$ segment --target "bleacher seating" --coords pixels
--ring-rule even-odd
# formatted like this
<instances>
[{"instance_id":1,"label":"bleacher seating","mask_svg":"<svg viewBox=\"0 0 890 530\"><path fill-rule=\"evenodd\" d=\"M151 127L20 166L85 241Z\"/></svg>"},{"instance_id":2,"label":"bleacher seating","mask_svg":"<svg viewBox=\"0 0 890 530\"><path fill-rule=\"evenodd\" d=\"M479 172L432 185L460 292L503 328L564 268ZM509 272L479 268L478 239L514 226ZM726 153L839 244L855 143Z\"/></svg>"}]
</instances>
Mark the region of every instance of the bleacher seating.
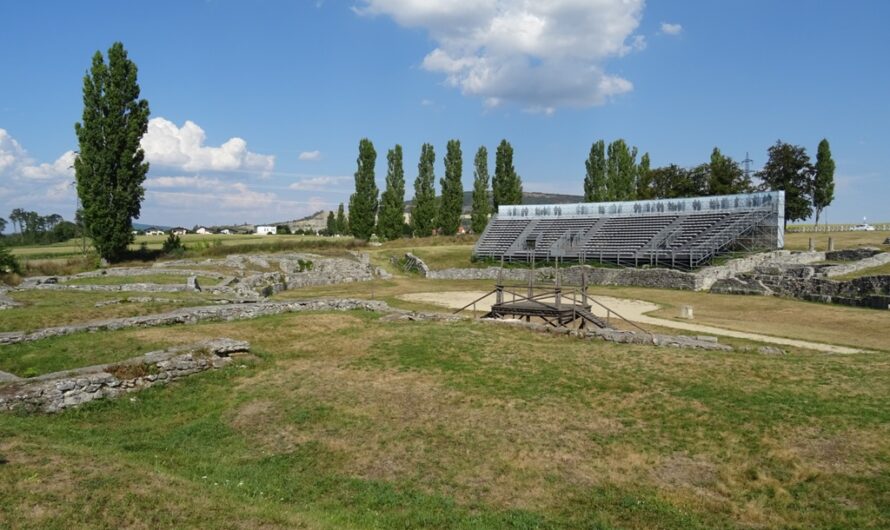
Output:
<instances>
[{"instance_id":1,"label":"bleacher seating","mask_svg":"<svg viewBox=\"0 0 890 530\"><path fill-rule=\"evenodd\" d=\"M525 207L508 209L492 219L476 246L474 255L512 261L545 260L555 257L572 260L595 260L623 265L657 265L681 268L690 268L706 264L716 256L737 248L782 248L781 222L784 196L774 192L770 193L722 197L617 203Z\"/></svg>"}]
</instances>

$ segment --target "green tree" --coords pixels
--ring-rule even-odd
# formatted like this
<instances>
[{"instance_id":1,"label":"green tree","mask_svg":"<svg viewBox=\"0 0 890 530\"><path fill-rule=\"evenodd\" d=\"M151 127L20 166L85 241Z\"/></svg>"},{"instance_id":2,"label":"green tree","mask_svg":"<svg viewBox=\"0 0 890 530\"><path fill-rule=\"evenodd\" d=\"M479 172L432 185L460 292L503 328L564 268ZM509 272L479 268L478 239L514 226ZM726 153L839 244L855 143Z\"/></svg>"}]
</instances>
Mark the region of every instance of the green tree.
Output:
<instances>
[{"instance_id":1,"label":"green tree","mask_svg":"<svg viewBox=\"0 0 890 530\"><path fill-rule=\"evenodd\" d=\"M823 210L833 202L835 185L834 181L835 163L832 158L829 143L827 139L822 139L818 146L815 168L815 174L813 186L813 205L815 212L815 224L818 225L819 219Z\"/></svg>"},{"instance_id":2,"label":"green tree","mask_svg":"<svg viewBox=\"0 0 890 530\"><path fill-rule=\"evenodd\" d=\"M636 184L636 199L641 200L653 199L654 197L652 187L650 162L650 158L648 152L643 154L637 167Z\"/></svg>"},{"instance_id":3,"label":"green tree","mask_svg":"<svg viewBox=\"0 0 890 530\"><path fill-rule=\"evenodd\" d=\"M472 198L472 203L471 226L474 233L481 234L484 230L488 223L491 211L489 185L489 178L487 152L487 148L481 145L476 154L474 161L474 188Z\"/></svg>"},{"instance_id":4,"label":"green tree","mask_svg":"<svg viewBox=\"0 0 890 530\"><path fill-rule=\"evenodd\" d=\"M21 237L23 230L22 225L24 218L25 214L24 210L20 208L15 208L17 209L13 209L9 216L10 220L13 225L13 231L18 233Z\"/></svg>"},{"instance_id":5,"label":"green tree","mask_svg":"<svg viewBox=\"0 0 890 530\"><path fill-rule=\"evenodd\" d=\"M386 188L382 196L378 224L378 236L390 240L398 238L402 235L404 219L404 207L405 185L402 148L399 144L388 151L387 156L388 166L386 180Z\"/></svg>"},{"instance_id":6,"label":"green tree","mask_svg":"<svg viewBox=\"0 0 890 530\"><path fill-rule=\"evenodd\" d=\"M349 203L349 227L352 234L355 238L362 240L369 240L375 227L378 204L378 190L375 180L375 174L376 152L371 141L365 138L360 141L357 162L357 170L355 174L355 192L351 195Z\"/></svg>"},{"instance_id":7,"label":"green tree","mask_svg":"<svg viewBox=\"0 0 890 530\"><path fill-rule=\"evenodd\" d=\"M455 235L460 227L460 221L463 208L462 162L462 153L459 140L454 139L448 141L444 160L445 170L445 176L440 180L441 192L441 198L437 220L441 235Z\"/></svg>"},{"instance_id":8,"label":"green tree","mask_svg":"<svg viewBox=\"0 0 890 530\"><path fill-rule=\"evenodd\" d=\"M496 212L500 205L513 205L522 203L523 193L521 178L516 172L513 162L513 149L510 143L504 139L500 143L496 151L495 168L495 172L492 182L494 209Z\"/></svg>"},{"instance_id":9,"label":"green tree","mask_svg":"<svg viewBox=\"0 0 890 530\"><path fill-rule=\"evenodd\" d=\"M606 169L605 144L603 140L598 140L592 144L588 157L585 163L586 173L584 183L584 197L585 202L600 202L606 200Z\"/></svg>"},{"instance_id":10,"label":"green tree","mask_svg":"<svg viewBox=\"0 0 890 530\"><path fill-rule=\"evenodd\" d=\"M7 225L7 223L6 219L2 218L0 218L0 235L2 235L2 233L5 229Z\"/></svg>"},{"instance_id":11,"label":"green tree","mask_svg":"<svg viewBox=\"0 0 890 530\"><path fill-rule=\"evenodd\" d=\"M19 264L16 258L4 244L0 243L0 275L9 274L17 274L21 272Z\"/></svg>"},{"instance_id":12,"label":"green tree","mask_svg":"<svg viewBox=\"0 0 890 530\"><path fill-rule=\"evenodd\" d=\"M780 140L768 149L769 157L763 169L756 174L763 182L764 187L770 190L776 191L780 190L785 192L785 227L788 222L806 219L812 215L812 202L813 178L814 170L804 147L788 144Z\"/></svg>"},{"instance_id":13,"label":"green tree","mask_svg":"<svg viewBox=\"0 0 890 530\"><path fill-rule=\"evenodd\" d=\"M709 174L707 190L709 195L725 195L750 192L752 189L752 185L739 164L730 157L722 154L716 146L712 152L708 168Z\"/></svg>"},{"instance_id":14,"label":"green tree","mask_svg":"<svg viewBox=\"0 0 890 530\"><path fill-rule=\"evenodd\" d=\"M348 219L345 213L344 203L340 203L338 207L337 215L336 220L336 227L335 234L345 235L349 233L349 224Z\"/></svg>"},{"instance_id":15,"label":"green tree","mask_svg":"<svg viewBox=\"0 0 890 530\"><path fill-rule=\"evenodd\" d=\"M418 175L414 184L415 193L411 219L414 235L418 237L425 237L431 235L436 224L437 207L434 187L435 183L434 166L435 158L433 146L429 144L423 144L418 165Z\"/></svg>"},{"instance_id":16,"label":"green tree","mask_svg":"<svg viewBox=\"0 0 890 530\"><path fill-rule=\"evenodd\" d=\"M619 139L612 142L608 147L608 159L606 163L606 200L613 201L622 201L634 199L636 188L635 180L637 147L630 149L623 139Z\"/></svg>"},{"instance_id":17,"label":"green tree","mask_svg":"<svg viewBox=\"0 0 890 530\"><path fill-rule=\"evenodd\" d=\"M149 103L140 97L140 88L137 81L137 67L129 58L122 44L116 41L108 51L108 65L99 51L94 55L90 71L85 75L83 85L83 111L82 122L75 125L79 146L79 154L74 163L78 193L83 207L83 219L100 256L110 261L121 260L132 240L132 219L139 217L144 191L143 183L149 168L139 144L148 127Z\"/></svg>"},{"instance_id":18,"label":"green tree","mask_svg":"<svg viewBox=\"0 0 890 530\"><path fill-rule=\"evenodd\" d=\"M333 211L329 211L326 222L326 230L328 235L334 235L338 233L337 228L337 224L335 215Z\"/></svg>"}]
</instances>

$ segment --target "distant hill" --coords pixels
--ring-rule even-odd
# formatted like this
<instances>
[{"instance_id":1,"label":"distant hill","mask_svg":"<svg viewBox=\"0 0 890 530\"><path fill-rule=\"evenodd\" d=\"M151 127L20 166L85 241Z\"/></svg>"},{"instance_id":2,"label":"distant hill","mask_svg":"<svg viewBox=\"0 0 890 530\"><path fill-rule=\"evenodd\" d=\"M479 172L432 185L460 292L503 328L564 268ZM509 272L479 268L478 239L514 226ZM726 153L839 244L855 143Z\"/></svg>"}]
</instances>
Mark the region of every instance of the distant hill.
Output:
<instances>
[{"instance_id":1,"label":"distant hill","mask_svg":"<svg viewBox=\"0 0 890 530\"><path fill-rule=\"evenodd\" d=\"M151 224L137 223L133 222L132 226L134 230L144 231L149 229L154 228L164 231L167 231L173 228L168 226Z\"/></svg>"},{"instance_id":2,"label":"distant hill","mask_svg":"<svg viewBox=\"0 0 890 530\"><path fill-rule=\"evenodd\" d=\"M584 197L580 195L559 194L539 192L524 192L523 197L522 204L530 205L545 204L566 204L583 202ZM472 191L465 191L463 199L463 213L470 213L472 209ZM405 207L407 212L411 211L413 207L413 200L405 201Z\"/></svg>"}]
</instances>

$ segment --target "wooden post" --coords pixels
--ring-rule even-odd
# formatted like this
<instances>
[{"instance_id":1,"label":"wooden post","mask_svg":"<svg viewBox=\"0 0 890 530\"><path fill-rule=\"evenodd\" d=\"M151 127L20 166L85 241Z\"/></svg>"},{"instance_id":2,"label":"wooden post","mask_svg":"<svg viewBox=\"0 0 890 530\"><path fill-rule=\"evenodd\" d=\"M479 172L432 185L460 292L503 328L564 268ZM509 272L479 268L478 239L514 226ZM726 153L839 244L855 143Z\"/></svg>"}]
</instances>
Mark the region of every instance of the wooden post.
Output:
<instances>
[{"instance_id":1,"label":"wooden post","mask_svg":"<svg viewBox=\"0 0 890 530\"><path fill-rule=\"evenodd\" d=\"M559 258L557 257L555 258L556 272L555 300L557 308L559 308L561 304L561 286L560 279Z\"/></svg>"},{"instance_id":2,"label":"wooden post","mask_svg":"<svg viewBox=\"0 0 890 530\"><path fill-rule=\"evenodd\" d=\"M586 267L582 267L581 274L581 296L582 306L588 306L587 293L587 272Z\"/></svg>"},{"instance_id":3,"label":"wooden post","mask_svg":"<svg viewBox=\"0 0 890 530\"><path fill-rule=\"evenodd\" d=\"M531 256L531 266L529 271L528 280L528 291L527 295L530 299L533 295L534 279L535 257L533 253Z\"/></svg>"}]
</instances>

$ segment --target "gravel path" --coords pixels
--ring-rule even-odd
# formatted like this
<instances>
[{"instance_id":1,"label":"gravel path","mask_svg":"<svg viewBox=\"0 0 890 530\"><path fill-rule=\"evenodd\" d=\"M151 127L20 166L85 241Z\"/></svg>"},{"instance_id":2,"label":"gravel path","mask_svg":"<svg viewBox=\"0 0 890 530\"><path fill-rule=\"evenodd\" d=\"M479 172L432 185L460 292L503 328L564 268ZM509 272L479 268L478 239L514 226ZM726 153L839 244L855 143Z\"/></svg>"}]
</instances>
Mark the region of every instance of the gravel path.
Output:
<instances>
[{"instance_id":1,"label":"gravel path","mask_svg":"<svg viewBox=\"0 0 890 530\"><path fill-rule=\"evenodd\" d=\"M614 312L634 322L699 333L746 339L767 343L797 347L830 353L851 354L864 352L864 350L848 347L731 330L688 322L680 322L647 315L661 307L656 304L646 301L603 296L590 296L595 300L606 306ZM413 293L401 295L398 298L409 301L433 304L454 309L460 308L485 294L485 291L446 291L440 292ZM496 301L493 294L478 302L476 307L478 311L487 310ZM593 303L592 312L597 316L606 317L607 310Z\"/></svg>"}]
</instances>

